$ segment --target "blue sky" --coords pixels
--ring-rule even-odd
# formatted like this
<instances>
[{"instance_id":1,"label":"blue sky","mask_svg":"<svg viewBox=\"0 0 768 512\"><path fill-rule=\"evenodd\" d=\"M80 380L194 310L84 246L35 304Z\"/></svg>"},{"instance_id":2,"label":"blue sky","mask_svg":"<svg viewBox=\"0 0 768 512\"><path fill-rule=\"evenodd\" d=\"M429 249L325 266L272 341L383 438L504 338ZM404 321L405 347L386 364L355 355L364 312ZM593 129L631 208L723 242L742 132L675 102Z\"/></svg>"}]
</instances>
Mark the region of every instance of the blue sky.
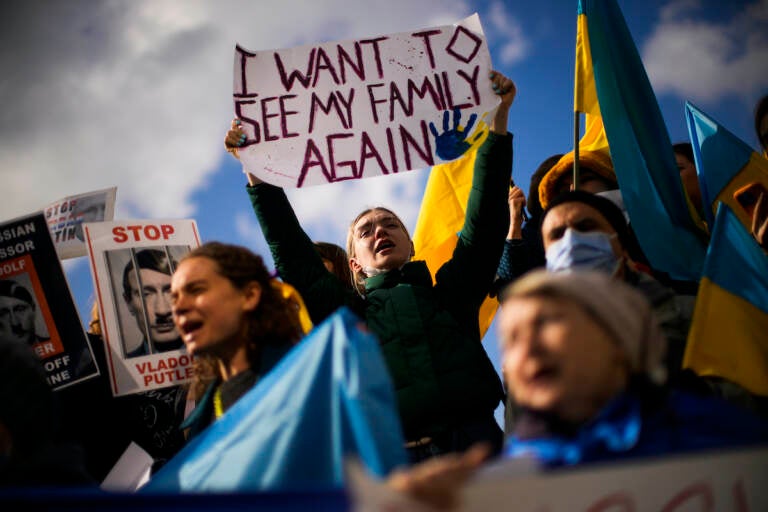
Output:
<instances>
[{"instance_id":1,"label":"blue sky","mask_svg":"<svg viewBox=\"0 0 768 512\"><path fill-rule=\"evenodd\" d=\"M342 0L294 1L69 0L65 1L4 1L0 7L0 98L0 182L4 191L0 218L6 219L31 212L63 196L117 185L117 218L196 218L203 239L243 244L271 259L246 197L240 165L223 150L222 139L232 117L232 62L235 43L252 50L290 47L310 43L364 37L448 24L478 11L484 26L495 67L516 81L518 92L508 127L515 135L514 180L527 190L530 173L548 156L572 148L572 103L576 0L505 1L403 0L349 2ZM751 122L755 101L768 91L768 0L618 0L646 67L673 141L688 140L682 109L686 100L692 101L753 147L757 145ZM380 204L392 207L413 230L428 169L397 175L288 191L292 201L311 238L343 244L348 223L360 209ZM86 257L65 262L69 283L83 316L87 316L93 288ZM495 336L484 341L493 361L497 362Z\"/></svg>"}]
</instances>

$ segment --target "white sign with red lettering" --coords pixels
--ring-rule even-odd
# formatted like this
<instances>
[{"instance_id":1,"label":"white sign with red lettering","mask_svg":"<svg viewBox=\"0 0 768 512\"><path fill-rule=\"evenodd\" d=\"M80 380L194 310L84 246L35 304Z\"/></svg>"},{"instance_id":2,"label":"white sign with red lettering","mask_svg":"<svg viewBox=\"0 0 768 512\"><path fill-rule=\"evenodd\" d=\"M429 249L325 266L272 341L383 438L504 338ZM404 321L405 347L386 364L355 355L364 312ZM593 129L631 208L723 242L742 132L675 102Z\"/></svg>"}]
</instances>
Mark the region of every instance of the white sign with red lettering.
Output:
<instances>
[{"instance_id":1,"label":"white sign with red lettering","mask_svg":"<svg viewBox=\"0 0 768 512\"><path fill-rule=\"evenodd\" d=\"M488 130L488 119L500 101L489 80L492 60L478 15L474 15L455 24L375 37L302 46L289 49L250 51L239 46L235 49L233 97L236 117L240 119L246 138L240 150L240 158L247 170L267 182L284 187L300 187L390 174L428 167L458 158L481 143Z\"/></svg>"},{"instance_id":2,"label":"white sign with red lettering","mask_svg":"<svg viewBox=\"0 0 768 512\"><path fill-rule=\"evenodd\" d=\"M88 223L84 226L98 303L112 390L115 396L136 393L183 383L191 378L192 362L174 325L171 312L170 288L171 276L180 258L200 244L197 228L193 220L140 220L116 222Z\"/></svg>"},{"instance_id":3,"label":"white sign with red lettering","mask_svg":"<svg viewBox=\"0 0 768 512\"><path fill-rule=\"evenodd\" d=\"M502 461L482 469L474 479L465 485L458 511L471 512L502 510L513 510L521 512L656 512L757 512L768 511L768 447L762 447L680 456L660 456L639 461L621 462L580 466L547 472L538 472L517 460ZM433 510L389 488L385 483L372 479L359 464L348 464L349 483L354 502L353 510L367 512Z\"/></svg>"}]
</instances>

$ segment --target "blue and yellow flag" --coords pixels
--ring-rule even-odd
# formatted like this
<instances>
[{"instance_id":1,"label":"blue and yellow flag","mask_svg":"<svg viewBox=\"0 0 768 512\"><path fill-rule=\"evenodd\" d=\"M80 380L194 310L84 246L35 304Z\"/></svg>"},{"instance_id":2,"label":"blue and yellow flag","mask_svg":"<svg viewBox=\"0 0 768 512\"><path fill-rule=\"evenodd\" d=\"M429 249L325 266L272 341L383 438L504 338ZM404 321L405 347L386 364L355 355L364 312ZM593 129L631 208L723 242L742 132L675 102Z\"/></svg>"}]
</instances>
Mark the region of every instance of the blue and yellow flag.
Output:
<instances>
[{"instance_id":1,"label":"blue and yellow flag","mask_svg":"<svg viewBox=\"0 0 768 512\"><path fill-rule=\"evenodd\" d=\"M425 261L434 279L439 268L451 258L464 223L467 203L472 184L474 166L478 148L485 139L484 135L463 157L453 161L434 166L430 173L422 201L413 238L416 259ZM487 297L482 305L479 314L480 333L482 338L490 326L498 306L498 299Z\"/></svg>"},{"instance_id":2,"label":"blue and yellow flag","mask_svg":"<svg viewBox=\"0 0 768 512\"><path fill-rule=\"evenodd\" d=\"M760 192L768 192L768 160L722 126L712 118L690 103L686 103L686 117L694 154L704 208L708 223L712 224L715 213L720 202L726 203L746 228L751 229L753 207Z\"/></svg>"},{"instance_id":3,"label":"blue and yellow flag","mask_svg":"<svg viewBox=\"0 0 768 512\"><path fill-rule=\"evenodd\" d=\"M393 388L375 336L365 330L361 320L343 307L318 326L283 358L258 384L242 397L221 417L195 438L158 472L142 490L149 492L226 492L342 488L344 483L344 458L351 455L359 458L372 474L383 476L406 461L404 442Z\"/></svg>"},{"instance_id":4,"label":"blue and yellow flag","mask_svg":"<svg viewBox=\"0 0 768 512\"><path fill-rule=\"evenodd\" d=\"M600 152L610 157L609 145L602 120L595 84L589 37L587 26L587 18L583 11L580 2L577 20L576 52L574 90L574 112L580 112L585 114L585 132L579 143L579 149L589 151Z\"/></svg>"},{"instance_id":5,"label":"blue and yellow flag","mask_svg":"<svg viewBox=\"0 0 768 512\"><path fill-rule=\"evenodd\" d=\"M578 14L577 54L575 92L576 111L601 115L615 171L632 226L652 267L668 273L675 279L699 279L706 248L706 236L694 210L685 195L667 130L641 60L621 12L614 0L580 0ZM587 149L587 144L601 145L598 125L587 116L587 131L579 147Z\"/></svg>"},{"instance_id":6,"label":"blue and yellow flag","mask_svg":"<svg viewBox=\"0 0 768 512\"><path fill-rule=\"evenodd\" d=\"M689 368L703 376L716 376L727 379L758 395L768 396L768 258L728 205L722 203L718 210L705 263L683 363L683 368Z\"/></svg>"}]
</instances>

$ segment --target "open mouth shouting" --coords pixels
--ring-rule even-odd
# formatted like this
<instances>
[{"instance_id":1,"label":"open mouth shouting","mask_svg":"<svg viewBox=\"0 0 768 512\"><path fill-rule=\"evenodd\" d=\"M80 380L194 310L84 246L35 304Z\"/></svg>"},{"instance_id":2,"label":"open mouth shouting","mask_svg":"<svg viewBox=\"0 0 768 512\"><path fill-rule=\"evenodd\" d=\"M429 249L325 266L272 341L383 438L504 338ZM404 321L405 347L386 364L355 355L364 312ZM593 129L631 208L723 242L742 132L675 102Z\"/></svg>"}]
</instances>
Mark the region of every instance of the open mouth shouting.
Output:
<instances>
[{"instance_id":1,"label":"open mouth shouting","mask_svg":"<svg viewBox=\"0 0 768 512\"><path fill-rule=\"evenodd\" d=\"M178 324L178 329L185 344L190 344L195 342L198 334L203 326L203 322L199 320L184 320ZM189 350L192 351L192 347L188 347Z\"/></svg>"},{"instance_id":2,"label":"open mouth shouting","mask_svg":"<svg viewBox=\"0 0 768 512\"><path fill-rule=\"evenodd\" d=\"M387 239L382 239L376 244L375 249L375 254L382 254L380 253L388 254L391 250L395 248L395 244L391 241Z\"/></svg>"}]
</instances>

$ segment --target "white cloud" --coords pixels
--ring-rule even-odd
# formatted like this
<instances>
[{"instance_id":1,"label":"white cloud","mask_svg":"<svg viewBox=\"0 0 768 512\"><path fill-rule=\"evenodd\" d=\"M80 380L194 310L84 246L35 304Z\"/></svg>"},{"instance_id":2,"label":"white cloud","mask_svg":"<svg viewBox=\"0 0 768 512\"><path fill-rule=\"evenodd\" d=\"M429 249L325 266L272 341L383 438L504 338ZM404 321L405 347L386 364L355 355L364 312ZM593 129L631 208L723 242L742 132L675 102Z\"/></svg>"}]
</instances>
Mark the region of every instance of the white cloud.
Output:
<instances>
[{"instance_id":1,"label":"white cloud","mask_svg":"<svg viewBox=\"0 0 768 512\"><path fill-rule=\"evenodd\" d=\"M657 93L672 93L686 99L704 103L713 102L730 95L749 99L768 88L768 32L765 25L768 20L768 0L754 2L730 19L705 20L701 16L701 5L698 1L681 0L668 4L662 11L662 19L643 47L643 60L650 79Z\"/></svg>"},{"instance_id":2,"label":"white cloud","mask_svg":"<svg viewBox=\"0 0 768 512\"><path fill-rule=\"evenodd\" d=\"M506 66L510 66L523 60L529 53L530 44L524 35L521 23L506 10L504 3L496 1L490 6L488 15L483 18L488 24L487 30L490 41L505 41L496 53L500 56L501 64Z\"/></svg>"},{"instance_id":3,"label":"white cloud","mask_svg":"<svg viewBox=\"0 0 768 512\"><path fill-rule=\"evenodd\" d=\"M118 185L118 217L186 217L197 211L191 195L203 186L222 161L222 139L232 115L232 57L235 43L251 49L288 47L303 43L395 32L454 22L472 12L464 2L442 0L367 2L283 0L279 2L139 0L128 2L85 1L51 2L31 1L5 2L0 27L0 95L4 100L0 118L0 182L5 193L0 206L0 219L25 214L65 195ZM365 195L374 190L384 203L401 201L382 197L398 188L384 179L385 185L361 185ZM347 185L332 188L333 202L317 201L337 209ZM321 211L319 207L308 207L310 213Z\"/></svg>"}]
</instances>

